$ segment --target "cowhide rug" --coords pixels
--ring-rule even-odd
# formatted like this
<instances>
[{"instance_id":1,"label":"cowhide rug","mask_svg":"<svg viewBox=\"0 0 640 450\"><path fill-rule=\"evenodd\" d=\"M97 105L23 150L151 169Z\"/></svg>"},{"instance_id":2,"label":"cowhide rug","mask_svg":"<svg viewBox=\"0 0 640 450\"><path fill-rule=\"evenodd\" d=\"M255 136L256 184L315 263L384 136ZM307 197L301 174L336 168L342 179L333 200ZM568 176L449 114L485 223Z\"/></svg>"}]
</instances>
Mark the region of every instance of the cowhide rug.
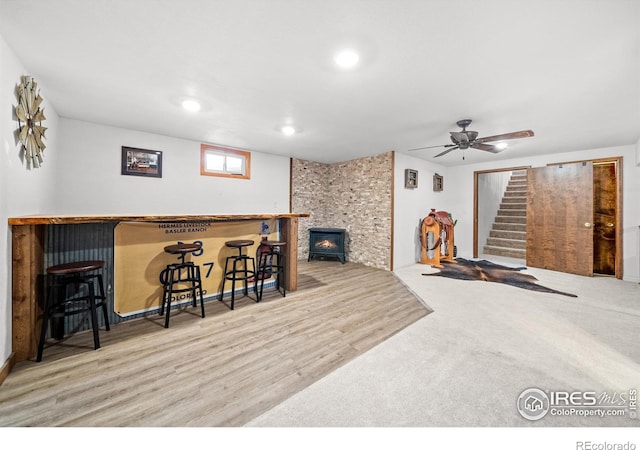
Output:
<instances>
[{"instance_id":1,"label":"cowhide rug","mask_svg":"<svg viewBox=\"0 0 640 450\"><path fill-rule=\"evenodd\" d=\"M534 276L518 272L527 268L521 267L514 268L500 265L484 260L472 261L461 258L457 258L454 263L443 261L441 270L436 273L423 273L424 276L438 276L463 280L481 280L502 283L521 288L541 292L554 293L572 297L577 297L577 295L567 293L552 289L536 284L537 279Z\"/></svg>"}]
</instances>

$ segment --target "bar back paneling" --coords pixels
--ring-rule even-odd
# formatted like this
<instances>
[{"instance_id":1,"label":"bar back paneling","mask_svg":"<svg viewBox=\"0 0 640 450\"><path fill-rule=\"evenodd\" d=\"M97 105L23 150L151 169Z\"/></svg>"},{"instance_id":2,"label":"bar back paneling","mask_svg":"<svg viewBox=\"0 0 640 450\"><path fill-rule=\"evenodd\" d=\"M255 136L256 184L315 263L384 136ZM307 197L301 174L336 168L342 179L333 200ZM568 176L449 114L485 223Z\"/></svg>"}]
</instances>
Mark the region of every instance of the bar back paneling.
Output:
<instances>
[{"instance_id":1,"label":"bar back paneling","mask_svg":"<svg viewBox=\"0 0 640 450\"><path fill-rule=\"evenodd\" d=\"M103 270L103 280L109 307L109 322L113 324L146 316L153 314L157 314L157 310L144 312L123 318L113 311L114 297L114 230L117 222L107 222L103 223L69 224L48 225L45 228L45 242L44 267L75 261L86 260L101 260L105 262L105 266ZM91 329L89 313L69 316L65 318L65 329L67 333ZM275 286L275 279L265 281L264 289L269 289ZM99 326L104 326L102 314L98 313ZM216 301L217 295L208 299L208 301ZM172 309L178 308L180 305L173 305Z\"/></svg>"},{"instance_id":2,"label":"bar back paneling","mask_svg":"<svg viewBox=\"0 0 640 450\"><path fill-rule=\"evenodd\" d=\"M45 269L50 266L69 262L85 260L101 260L105 262L105 266L103 270L103 280L109 307L109 319L110 323L122 322L122 318L113 312L113 268L114 228L117 222L105 222L107 223L49 225L45 227L45 246L44 259ZM91 328L89 313L69 316L65 318L65 330L72 332ZM98 319L101 327L103 323L102 314L98 313Z\"/></svg>"}]
</instances>

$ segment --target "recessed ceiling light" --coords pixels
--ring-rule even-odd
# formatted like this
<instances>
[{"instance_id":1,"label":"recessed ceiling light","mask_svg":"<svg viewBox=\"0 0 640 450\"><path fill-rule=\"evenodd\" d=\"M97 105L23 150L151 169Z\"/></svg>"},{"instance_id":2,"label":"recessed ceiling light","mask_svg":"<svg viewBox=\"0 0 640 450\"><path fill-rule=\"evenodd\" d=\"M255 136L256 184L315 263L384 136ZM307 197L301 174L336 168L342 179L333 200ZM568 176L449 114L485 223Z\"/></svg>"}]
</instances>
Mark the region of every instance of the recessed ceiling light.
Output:
<instances>
[{"instance_id":1,"label":"recessed ceiling light","mask_svg":"<svg viewBox=\"0 0 640 450\"><path fill-rule=\"evenodd\" d=\"M201 110L201 106L197 101L188 99L189 100L184 100L182 103L182 107L185 109L189 111L193 111L193 112Z\"/></svg>"},{"instance_id":2,"label":"recessed ceiling light","mask_svg":"<svg viewBox=\"0 0 640 450\"><path fill-rule=\"evenodd\" d=\"M294 126L290 125L285 125L281 127L281 129L282 133L288 136L290 136L296 133L296 129Z\"/></svg>"},{"instance_id":3,"label":"recessed ceiling light","mask_svg":"<svg viewBox=\"0 0 640 450\"><path fill-rule=\"evenodd\" d=\"M350 49L345 49L338 53L335 57L335 61L337 65L343 68L352 68L357 64L359 60L359 56L354 50Z\"/></svg>"}]
</instances>

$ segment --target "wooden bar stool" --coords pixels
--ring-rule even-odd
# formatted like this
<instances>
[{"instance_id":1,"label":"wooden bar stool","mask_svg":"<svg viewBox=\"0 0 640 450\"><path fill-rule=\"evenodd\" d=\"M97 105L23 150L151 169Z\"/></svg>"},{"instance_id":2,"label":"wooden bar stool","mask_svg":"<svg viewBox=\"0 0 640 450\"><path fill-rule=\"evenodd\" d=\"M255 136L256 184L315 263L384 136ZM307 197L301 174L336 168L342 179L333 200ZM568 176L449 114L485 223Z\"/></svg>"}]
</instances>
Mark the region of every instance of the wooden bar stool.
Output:
<instances>
[{"instance_id":1,"label":"wooden bar stool","mask_svg":"<svg viewBox=\"0 0 640 450\"><path fill-rule=\"evenodd\" d=\"M257 290L258 301L262 300L264 284L264 280L274 276L276 283L276 290L281 293L283 297L286 297L286 289L284 283L285 274L284 265L284 255L281 248L287 244L283 241L270 241L265 239L260 242L260 246L258 250L258 270L256 283L259 282L260 286Z\"/></svg>"},{"instance_id":2,"label":"wooden bar stool","mask_svg":"<svg viewBox=\"0 0 640 450\"><path fill-rule=\"evenodd\" d=\"M232 281L231 296L231 302L230 309L233 310L235 302L235 292L236 282L243 282L243 292L246 297L248 294L248 286L250 281L254 280L254 290L257 298L257 283L255 267L255 258L242 253L242 249L254 245L254 240L232 240L225 242L226 247L238 250L238 254L226 258L221 294L219 300L222 301L224 296L224 288L227 280Z\"/></svg>"},{"instance_id":3,"label":"wooden bar stool","mask_svg":"<svg viewBox=\"0 0 640 450\"><path fill-rule=\"evenodd\" d=\"M165 323L164 327L168 328L169 324L171 304L174 294L185 292L191 292L193 307L197 306L196 296L199 292L201 309L201 317L205 317L203 298L202 284L199 265L194 264L192 261L185 261L186 255L201 250L202 245L197 243L180 243L164 247L164 251L171 254L179 255L180 262L167 265L160 275L160 281L163 286L163 295L160 312L161 316L165 314L166 307Z\"/></svg>"},{"instance_id":4,"label":"wooden bar stool","mask_svg":"<svg viewBox=\"0 0 640 450\"><path fill-rule=\"evenodd\" d=\"M64 334L64 317L84 313L89 313L93 332L94 350L100 348L99 333L99 325L97 315L97 308L101 306L106 330L110 330L107 307L107 301L104 290L102 274L94 271L104 268L104 261L80 261L56 265L46 268L48 288L44 308L44 313L36 360L40 363L42 359L47 330L51 321L51 333L55 339L62 339ZM86 293L83 292L82 286L86 286ZM96 294L95 290L96 284L99 292ZM75 288L69 292L68 286ZM56 330L56 321L60 329Z\"/></svg>"}]
</instances>

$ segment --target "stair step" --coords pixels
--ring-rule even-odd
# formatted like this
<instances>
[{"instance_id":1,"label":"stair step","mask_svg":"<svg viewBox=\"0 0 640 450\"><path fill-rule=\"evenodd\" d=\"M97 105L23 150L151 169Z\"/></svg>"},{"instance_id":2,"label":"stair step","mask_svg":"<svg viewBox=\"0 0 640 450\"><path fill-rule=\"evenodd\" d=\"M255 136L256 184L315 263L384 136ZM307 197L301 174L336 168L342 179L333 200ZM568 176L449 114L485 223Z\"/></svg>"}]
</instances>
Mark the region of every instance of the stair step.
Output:
<instances>
[{"instance_id":1,"label":"stair step","mask_svg":"<svg viewBox=\"0 0 640 450\"><path fill-rule=\"evenodd\" d=\"M499 247L493 246L488 246L488 245L484 247L483 252L485 254L521 259L526 259L526 250L519 250Z\"/></svg>"},{"instance_id":2,"label":"stair step","mask_svg":"<svg viewBox=\"0 0 640 450\"><path fill-rule=\"evenodd\" d=\"M504 193L501 204L488 239L484 248L484 253L490 255L521 259L526 259L526 231L527 187L527 170L513 171Z\"/></svg>"},{"instance_id":3,"label":"stair step","mask_svg":"<svg viewBox=\"0 0 640 450\"><path fill-rule=\"evenodd\" d=\"M521 216L526 218L526 207L525 209L519 208L521 209L504 209L502 208L498 210L498 216Z\"/></svg>"},{"instance_id":4,"label":"stair step","mask_svg":"<svg viewBox=\"0 0 640 450\"><path fill-rule=\"evenodd\" d=\"M500 238L505 239L518 240L526 242L526 231L499 230L490 230L490 238Z\"/></svg>"},{"instance_id":5,"label":"stair step","mask_svg":"<svg viewBox=\"0 0 640 450\"><path fill-rule=\"evenodd\" d=\"M506 196L502 198L502 203L517 203L526 205L526 196Z\"/></svg>"},{"instance_id":6,"label":"stair step","mask_svg":"<svg viewBox=\"0 0 640 450\"><path fill-rule=\"evenodd\" d=\"M520 223L494 223L493 226L493 230L500 231L513 231L522 232L526 233L526 223L518 224Z\"/></svg>"},{"instance_id":7,"label":"stair step","mask_svg":"<svg viewBox=\"0 0 640 450\"><path fill-rule=\"evenodd\" d=\"M507 201L505 202L506 199L502 199L503 203L500 204L500 209L521 209L525 211L527 210L527 205L526 203L518 202L511 202Z\"/></svg>"},{"instance_id":8,"label":"stair step","mask_svg":"<svg viewBox=\"0 0 640 450\"><path fill-rule=\"evenodd\" d=\"M526 216L508 216L498 215L495 219L495 223L521 224L526 224Z\"/></svg>"},{"instance_id":9,"label":"stair step","mask_svg":"<svg viewBox=\"0 0 640 450\"><path fill-rule=\"evenodd\" d=\"M487 240L487 246L493 246L514 249L522 249L522 250L526 249L526 241L521 240L509 239L495 238L489 237Z\"/></svg>"}]
</instances>

